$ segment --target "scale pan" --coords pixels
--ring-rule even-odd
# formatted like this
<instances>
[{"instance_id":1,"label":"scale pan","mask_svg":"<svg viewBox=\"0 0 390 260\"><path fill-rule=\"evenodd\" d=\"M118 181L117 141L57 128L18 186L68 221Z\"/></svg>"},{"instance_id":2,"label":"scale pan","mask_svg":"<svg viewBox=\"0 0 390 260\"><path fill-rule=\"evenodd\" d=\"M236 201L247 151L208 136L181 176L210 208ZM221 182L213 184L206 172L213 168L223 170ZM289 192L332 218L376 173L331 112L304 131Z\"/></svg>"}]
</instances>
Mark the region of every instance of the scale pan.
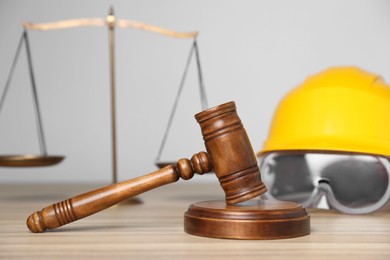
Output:
<instances>
[{"instance_id":1,"label":"scale pan","mask_svg":"<svg viewBox=\"0 0 390 260\"><path fill-rule=\"evenodd\" d=\"M176 165L176 162L172 161L159 161L155 162L155 165L160 169L170 165Z\"/></svg>"},{"instance_id":2,"label":"scale pan","mask_svg":"<svg viewBox=\"0 0 390 260\"><path fill-rule=\"evenodd\" d=\"M61 162L64 158L64 156L39 155L29 154L25 154L21 155L4 155L0 156L0 167L35 167L50 166L55 165Z\"/></svg>"}]
</instances>

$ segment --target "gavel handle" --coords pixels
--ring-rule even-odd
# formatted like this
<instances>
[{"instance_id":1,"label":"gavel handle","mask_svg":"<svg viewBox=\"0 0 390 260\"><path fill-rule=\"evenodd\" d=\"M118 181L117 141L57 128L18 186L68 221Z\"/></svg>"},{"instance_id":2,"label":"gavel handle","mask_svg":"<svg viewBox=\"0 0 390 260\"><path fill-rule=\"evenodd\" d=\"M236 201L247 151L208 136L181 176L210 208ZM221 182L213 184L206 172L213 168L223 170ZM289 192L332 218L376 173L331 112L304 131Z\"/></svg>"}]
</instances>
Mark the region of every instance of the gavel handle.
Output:
<instances>
[{"instance_id":1,"label":"gavel handle","mask_svg":"<svg viewBox=\"0 0 390 260\"><path fill-rule=\"evenodd\" d=\"M30 231L34 233L38 233L43 232L47 229L53 229L83 218L108 208L132 197L160 186L178 181L180 177L184 179L191 179L195 172L201 174L212 171L208 156L204 151L192 157L191 162L187 159L182 159L178 161L177 166L171 165L149 174L129 180L94 190L54 204L34 213L28 217L26 223Z\"/></svg>"}]
</instances>

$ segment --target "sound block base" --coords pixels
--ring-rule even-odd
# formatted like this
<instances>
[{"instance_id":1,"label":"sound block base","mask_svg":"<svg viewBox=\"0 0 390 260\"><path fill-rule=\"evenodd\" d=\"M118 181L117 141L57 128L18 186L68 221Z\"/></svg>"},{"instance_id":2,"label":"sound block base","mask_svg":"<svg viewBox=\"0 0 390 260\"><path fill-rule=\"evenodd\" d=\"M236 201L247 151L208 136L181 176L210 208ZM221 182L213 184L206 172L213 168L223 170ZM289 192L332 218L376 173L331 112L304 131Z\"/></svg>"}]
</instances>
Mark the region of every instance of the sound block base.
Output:
<instances>
[{"instance_id":1,"label":"sound block base","mask_svg":"<svg viewBox=\"0 0 390 260\"><path fill-rule=\"evenodd\" d=\"M192 204L184 215L184 229L186 233L198 236L217 238L240 239L260 239L258 240L290 238L304 236L310 234L310 217L299 203L256 199L243 203L232 205L227 205L225 200L220 200L199 202Z\"/></svg>"}]
</instances>

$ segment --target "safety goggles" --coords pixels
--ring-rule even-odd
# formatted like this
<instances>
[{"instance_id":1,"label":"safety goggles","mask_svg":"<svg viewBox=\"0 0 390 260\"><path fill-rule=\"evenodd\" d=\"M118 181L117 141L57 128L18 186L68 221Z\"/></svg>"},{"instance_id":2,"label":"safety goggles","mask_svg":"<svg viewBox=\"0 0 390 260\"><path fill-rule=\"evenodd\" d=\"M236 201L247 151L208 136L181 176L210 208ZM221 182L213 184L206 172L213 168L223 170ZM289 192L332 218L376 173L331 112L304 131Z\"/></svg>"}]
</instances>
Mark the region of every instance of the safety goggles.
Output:
<instances>
[{"instance_id":1,"label":"safety goggles","mask_svg":"<svg viewBox=\"0 0 390 260\"><path fill-rule=\"evenodd\" d=\"M269 191L263 196L269 199L273 199L291 201L297 202L308 208L318 207L320 201L324 197L329 208L337 210L344 213L353 214L363 214L372 212L378 210L387 204L390 200L390 164L388 158L380 156L359 154L346 154L324 153L309 151L284 151L268 153L259 159L262 178Z\"/></svg>"}]
</instances>

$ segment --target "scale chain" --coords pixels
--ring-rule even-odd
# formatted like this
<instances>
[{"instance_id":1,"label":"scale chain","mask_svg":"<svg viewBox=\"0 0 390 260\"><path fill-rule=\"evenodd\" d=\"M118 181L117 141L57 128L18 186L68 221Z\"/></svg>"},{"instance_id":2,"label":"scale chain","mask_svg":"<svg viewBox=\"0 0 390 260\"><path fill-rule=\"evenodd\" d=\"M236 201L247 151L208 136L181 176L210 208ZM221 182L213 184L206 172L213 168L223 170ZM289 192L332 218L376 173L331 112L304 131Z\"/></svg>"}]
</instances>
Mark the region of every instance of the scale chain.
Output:
<instances>
[{"instance_id":1,"label":"scale chain","mask_svg":"<svg viewBox=\"0 0 390 260\"><path fill-rule=\"evenodd\" d=\"M159 161L167 139L169 131L170 130L177 107L184 85L188 71L189 67L192 57L194 49L194 45L192 45L186 64L184 72L183 72L179 87L174 103L168 122L163 138L162 142L159 149L156 159L156 163L157 162Z\"/></svg>"},{"instance_id":2,"label":"scale chain","mask_svg":"<svg viewBox=\"0 0 390 260\"><path fill-rule=\"evenodd\" d=\"M155 160L157 162L159 162L163 149L164 149L173 120L175 114L177 109L178 104L185 82L188 72L192 57L195 51L196 64L197 66L200 93L201 105L202 110L206 110L208 107L208 103L202 73L199 55L199 52L197 42L195 37L186 63L185 69L182 75L181 81L179 87L174 103L168 122L157 156Z\"/></svg>"},{"instance_id":3,"label":"scale chain","mask_svg":"<svg viewBox=\"0 0 390 260\"><path fill-rule=\"evenodd\" d=\"M14 73L19 56L19 55L21 51L22 45L25 38L23 33L19 41L16 53L15 54L8 77L7 81L0 100L0 112L1 112L3 105L5 101L12 78Z\"/></svg>"},{"instance_id":4,"label":"scale chain","mask_svg":"<svg viewBox=\"0 0 390 260\"><path fill-rule=\"evenodd\" d=\"M39 106L37 93L32 65L31 55L29 43L26 30L24 30L18 44L17 50L15 54L4 90L0 99L0 113L2 109L9 89L9 88L19 57L21 50L23 42L25 41L28 64L28 66L32 88L34 105L35 105L35 110L37 125L38 135L41 153L45 156L47 155L47 151L45 141L40 111Z\"/></svg>"},{"instance_id":5,"label":"scale chain","mask_svg":"<svg viewBox=\"0 0 390 260\"><path fill-rule=\"evenodd\" d=\"M207 98L204 81L202 74L200 59L199 50L198 45L196 39L194 41L194 46L196 58L198 74L199 83L201 102L201 106L202 110L204 110L208 109L208 103Z\"/></svg>"},{"instance_id":6,"label":"scale chain","mask_svg":"<svg viewBox=\"0 0 390 260\"><path fill-rule=\"evenodd\" d=\"M27 31L25 30L23 34L25 39L27 56L29 71L31 82L32 89L33 93L33 100L35 104L35 108L38 134L40 145L41 153L45 156L47 156L47 152L45 139L44 135L42 119L40 111L40 108L38 100L38 96L36 87L34 74L33 70L31 54L29 40L28 41Z\"/></svg>"}]
</instances>

